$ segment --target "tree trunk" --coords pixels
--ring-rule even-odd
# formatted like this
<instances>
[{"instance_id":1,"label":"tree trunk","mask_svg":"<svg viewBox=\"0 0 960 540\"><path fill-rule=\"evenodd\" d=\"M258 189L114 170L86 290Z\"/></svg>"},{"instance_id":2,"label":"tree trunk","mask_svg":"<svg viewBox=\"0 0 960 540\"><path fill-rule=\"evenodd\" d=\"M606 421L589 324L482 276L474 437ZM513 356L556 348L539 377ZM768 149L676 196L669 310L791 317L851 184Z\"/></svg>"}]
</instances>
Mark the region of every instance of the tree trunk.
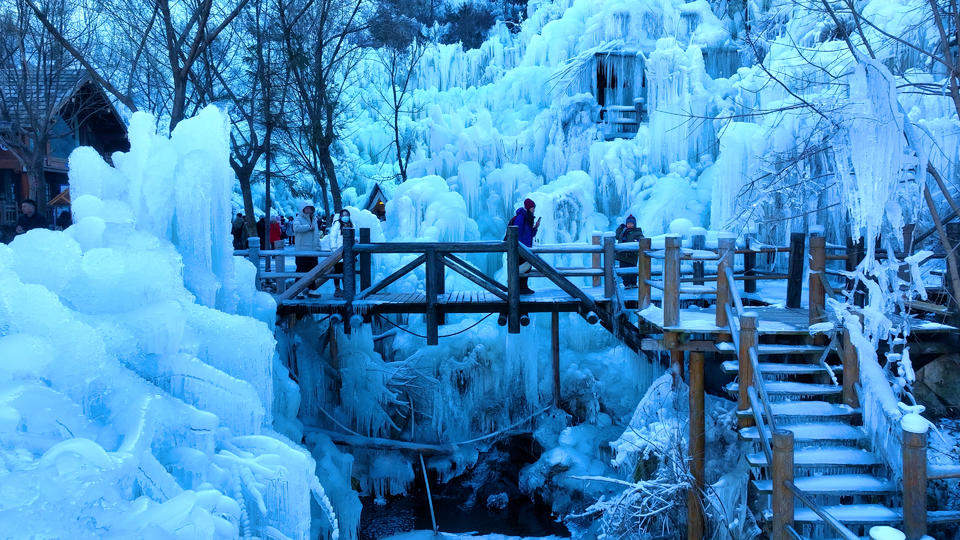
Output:
<instances>
[{"instance_id":1,"label":"tree trunk","mask_svg":"<svg viewBox=\"0 0 960 540\"><path fill-rule=\"evenodd\" d=\"M320 147L318 154L329 184L330 191L332 196L334 208L334 213L339 213L342 209L342 199L333 161L329 150L329 146Z\"/></svg>"},{"instance_id":2,"label":"tree trunk","mask_svg":"<svg viewBox=\"0 0 960 540\"><path fill-rule=\"evenodd\" d=\"M252 196L251 181L250 183L251 171L238 167L234 167L237 178L240 185L244 207L244 215L247 234L247 238L256 234L256 221L254 215L255 211Z\"/></svg>"}]
</instances>

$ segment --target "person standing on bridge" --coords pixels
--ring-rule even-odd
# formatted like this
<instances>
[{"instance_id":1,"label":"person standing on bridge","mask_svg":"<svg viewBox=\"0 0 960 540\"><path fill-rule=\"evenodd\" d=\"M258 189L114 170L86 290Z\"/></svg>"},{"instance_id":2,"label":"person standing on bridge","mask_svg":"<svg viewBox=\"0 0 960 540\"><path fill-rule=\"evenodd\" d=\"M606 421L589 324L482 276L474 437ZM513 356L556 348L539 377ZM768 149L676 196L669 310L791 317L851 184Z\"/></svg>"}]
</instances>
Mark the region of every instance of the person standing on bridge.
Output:
<instances>
[{"instance_id":1,"label":"person standing on bridge","mask_svg":"<svg viewBox=\"0 0 960 540\"><path fill-rule=\"evenodd\" d=\"M526 198L522 208L518 208L515 215L507 225L518 227L518 241L522 244L528 247L532 247L533 241L538 231L540 224L540 218L535 218L535 212L536 204L532 199ZM521 275L519 279L520 290L520 294L525 295L533 294L534 292L528 285L529 278L525 275L531 270L531 266L528 262L524 262L519 266L519 271Z\"/></svg>"},{"instance_id":2,"label":"person standing on bridge","mask_svg":"<svg viewBox=\"0 0 960 540\"><path fill-rule=\"evenodd\" d=\"M619 225L616 231L616 241L619 243L630 243L637 242L644 236L642 230L638 227L636 218L631 214L626 218L625 222ZM630 268L637 269L639 254L636 252L621 252L617 254L617 259L621 268ZM631 288L637 286L637 275L631 274L623 276L624 287Z\"/></svg>"},{"instance_id":3,"label":"person standing on bridge","mask_svg":"<svg viewBox=\"0 0 960 540\"><path fill-rule=\"evenodd\" d=\"M295 237L295 250L299 252L312 251L317 251L319 246L320 236L320 232L317 226L314 218L315 208L312 204L306 203L293 222L293 229ZM295 256L296 270L299 273L308 272L318 265L318 260L317 256Z\"/></svg>"},{"instance_id":4,"label":"person standing on bridge","mask_svg":"<svg viewBox=\"0 0 960 540\"><path fill-rule=\"evenodd\" d=\"M339 227L339 233L332 240L335 248L342 245L343 229L354 228L349 210L343 208L335 225ZM340 279L334 277L335 292L335 296L339 297L343 295ZM343 274L344 267L342 262L340 262L335 264L334 272L337 274Z\"/></svg>"}]
</instances>

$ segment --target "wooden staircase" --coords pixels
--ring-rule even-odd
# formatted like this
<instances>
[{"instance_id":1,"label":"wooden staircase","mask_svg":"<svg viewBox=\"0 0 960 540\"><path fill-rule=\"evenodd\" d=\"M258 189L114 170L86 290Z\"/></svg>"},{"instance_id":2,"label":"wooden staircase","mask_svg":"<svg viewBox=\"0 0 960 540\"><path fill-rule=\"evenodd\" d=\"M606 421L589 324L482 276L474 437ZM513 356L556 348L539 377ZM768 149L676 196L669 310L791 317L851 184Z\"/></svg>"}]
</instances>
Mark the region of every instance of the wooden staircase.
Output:
<instances>
[{"instance_id":1,"label":"wooden staircase","mask_svg":"<svg viewBox=\"0 0 960 540\"><path fill-rule=\"evenodd\" d=\"M753 347L757 362L743 359L723 361L724 371L739 374L742 363L750 364L752 372L748 376L770 401L765 405L758 399L738 411L739 435L742 441L753 446L755 451L748 454L747 461L751 471L750 490L754 514L771 538L857 538L867 536L871 527L881 525L902 527L904 520L900 483L883 461L872 449L863 427L860 409L844 402L843 370L839 355L831 347L801 343L761 343ZM774 454L768 457L771 447L777 448L773 438L784 436L783 431L789 432L791 461L788 472L789 480L800 494L789 493L793 516L785 528L774 519L776 473L773 469L779 458ZM956 519L956 512L927 512L927 522L932 524ZM741 399L740 378L724 387L735 399ZM737 357L733 343L718 343L718 352ZM833 526L826 523L822 514L836 522ZM762 414L754 414L753 406L763 408ZM788 530L780 536L775 531L781 528ZM744 326L748 329L755 326L752 322ZM741 341L752 337L740 335Z\"/></svg>"}]
</instances>

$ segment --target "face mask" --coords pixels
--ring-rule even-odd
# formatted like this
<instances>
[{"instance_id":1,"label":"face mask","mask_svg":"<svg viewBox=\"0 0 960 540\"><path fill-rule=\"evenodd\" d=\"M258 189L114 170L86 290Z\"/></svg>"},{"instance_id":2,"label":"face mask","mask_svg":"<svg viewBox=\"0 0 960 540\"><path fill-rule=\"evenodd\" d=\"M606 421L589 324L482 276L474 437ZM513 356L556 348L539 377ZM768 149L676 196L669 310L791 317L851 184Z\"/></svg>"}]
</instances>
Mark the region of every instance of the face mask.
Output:
<instances>
[{"instance_id":1,"label":"face mask","mask_svg":"<svg viewBox=\"0 0 960 540\"><path fill-rule=\"evenodd\" d=\"M347 223L351 222L350 221L350 217L348 216L345 216L341 217L342 222Z\"/></svg>"}]
</instances>

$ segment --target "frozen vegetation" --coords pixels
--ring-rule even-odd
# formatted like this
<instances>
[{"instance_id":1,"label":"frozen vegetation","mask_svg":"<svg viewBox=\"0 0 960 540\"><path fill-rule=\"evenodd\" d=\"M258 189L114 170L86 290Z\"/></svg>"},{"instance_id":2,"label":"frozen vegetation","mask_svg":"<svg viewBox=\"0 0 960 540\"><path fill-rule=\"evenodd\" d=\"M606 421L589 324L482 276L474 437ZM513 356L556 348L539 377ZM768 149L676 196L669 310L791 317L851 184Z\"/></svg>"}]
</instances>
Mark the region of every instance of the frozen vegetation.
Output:
<instances>
[{"instance_id":1,"label":"frozen vegetation","mask_svg":"<svg viewBox=\"0 0 960 540\"><path fill-rule=\"evenodd\" d=\"M561 409L550 408L549 317L534 316L521 335L508 335L493 317L449 316L439 346L425 347L422 319L410 315L387 351L374 345L374 328L357 318L349 336L336 320L304 318L291 327L275 327L275 300L254 288L254 266L231 253L229 222L241 200L229 162L229 123L212 105L163 136L147 113L130 117L130 149L107 164L90 148L77 149L69 160L75 224L64 232L33 230L0 250L0 528L16 527L26 535L73 537L118 536L357 538L362 497L376 505L409 491L421 473L416 455L380 449L340 451L318 427L362 437L456 446L455 452L426 460L443 483L501 461L490 449L500 434L530 424L542 454L520 472L518 493L546 503L575 536L679 532L685 512L687 388L649 359L637 356L605 331L571 315L561 315ZM923 295L923 255L899 262L893 255L903 223L922 219L919 171L928 160L948 178L957 178L957 115L947 97L899 92L905 81L928 83L936 76L913 50L888 44L875 48L877 59L855 58L839 39L828 39L822 13L784 2L749 2L749 12L768 32L758 59L744 39L742 14L720 2L669 0L530 0L522 26L494 25L480 47L467 50L460 44L429 44L413 75L412 111L397 128L415 141L403 183L390 152L391 130L369 106L352 109L335 157L356 227L370 227L374 241L458 241L502 238L506 221L527 196L537 204L541 243L589 242L595 231L609 231L631 213L658 247L664 234L709 230L707 244L715 247L718 230L754 234L765 243L785 245L791 230L824 230L830 242L842 242L846 214L869 247L868 257L854 273L871 287L866 308L832 302L829 329L848 328L858 352L866 395L863 420L895 469L900 418L922 408L904 405L915 377L907 350L881 368L876 346L909 337L909 324L893 315L909 299ZM745 514L745 483L731 403L711 396L707 403L707 516L746 537L756 532ZM647 116L630 136L606 140L596 97L598 57L625 76L606 98L624 107L643 96ZM887 32L933 39L910 24L911 0L861 2ZM360 60L358 83L346 88L348 103L372 103L384 77L370 50ZM291 215L320 190L305 176L274 188L274 211ZM377 181L389 197L384 223L361 207ZM375 279L408 262L394 255L374 258ZM891 259L879 263L873 241L883 231ZM502 259L470 258L493 275L502 271ZM422 270L394 287L422 288ZM334 248L340 237L336 225L322 245ZM509 494L498 494L475 502L492 506ZM447 288L471 286L450 273ZM831 152L808 157L817 144L830 145ZM956 448L947 431L939 446ZM879 42L879 27L863 32ZM777 182L750 185L769 175ZM286 366L298 366L294 383Z\"/></svg>"}]
</instances>

